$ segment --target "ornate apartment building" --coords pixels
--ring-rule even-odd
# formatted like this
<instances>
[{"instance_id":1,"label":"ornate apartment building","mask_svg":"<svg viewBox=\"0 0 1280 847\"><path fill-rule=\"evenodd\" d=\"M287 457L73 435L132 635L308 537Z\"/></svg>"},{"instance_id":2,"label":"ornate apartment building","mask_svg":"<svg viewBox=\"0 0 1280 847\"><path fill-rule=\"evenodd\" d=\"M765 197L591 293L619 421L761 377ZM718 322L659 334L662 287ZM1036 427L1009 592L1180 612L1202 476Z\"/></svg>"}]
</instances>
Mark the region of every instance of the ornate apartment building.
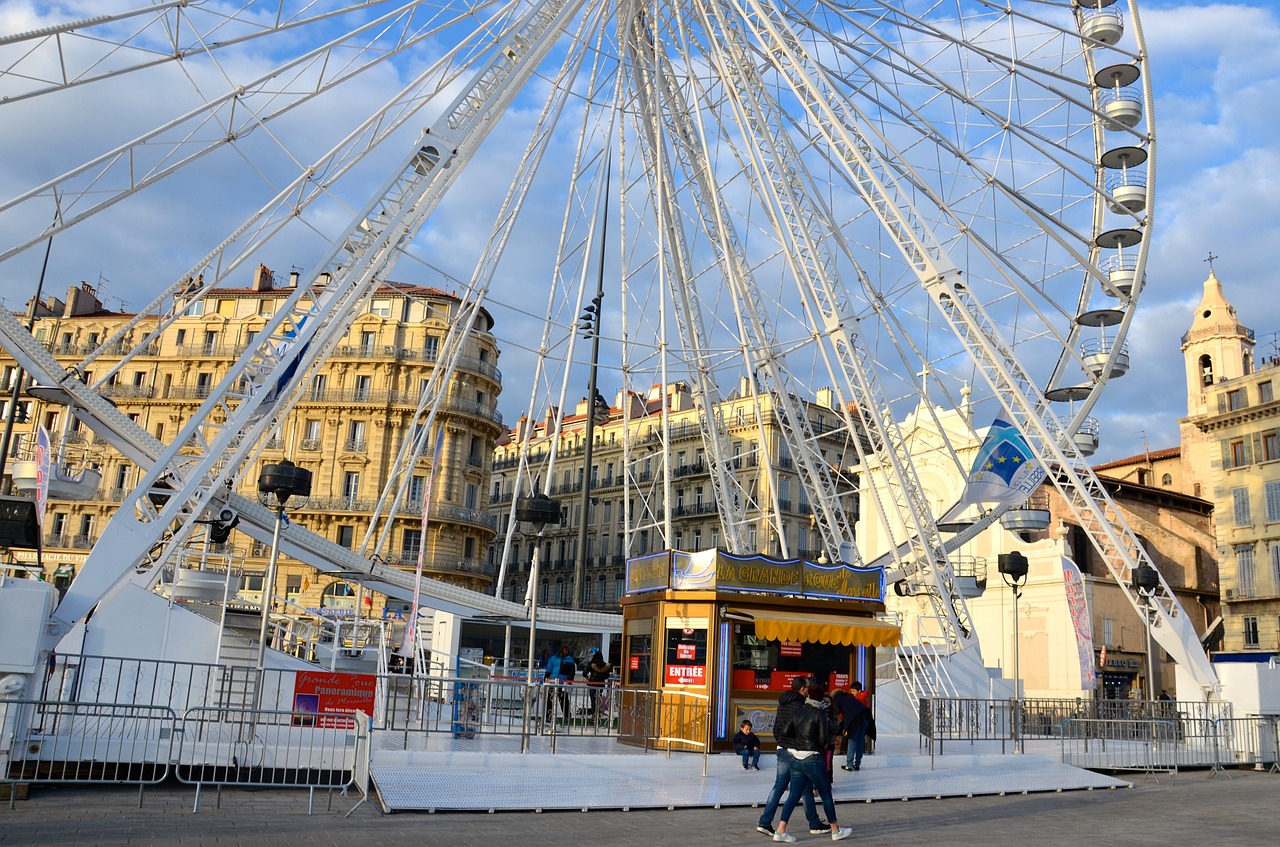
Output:
<instances>
[{"instance_id":1,"label":"ornate apartment building","mask_svg":"<svg viewBox=\"0 0 1280 847\"><path fill-rule=\"evenodd\" d=\"M653 387L645 394L620 391L606 413L598 400L593 431L589 489L586 493L582 609L614 611L622 594L626 559L666 548L693 551L722 547L720 518L689 384L677 382ZM749 551L775 556L817 558L821 544L811 525L812 512L767 395L756 395L745 382L723 400L717 416L728 423L734 470L745 487L749 501L771 508L776 499L780 525L767 520L758 509L747 513ZM491 571L498 568L507 540L507 526L513 526L501 595L517 601L526 596L536 537L530 527L509 520L517 498L542 490L541 468L546 466L559 414L554 408L542 420L521 419L495 449L489 503L499 531L489 551ZM539 571L539 604L570 606L583 525L588 403L583 399L560 423L549 495L561 505L562 523L543 529ZM857 519L856 477L849 471L858 460L835 410L830 390L803 404L818 440L817 450L840 481L846 514ZM669 480L669 502L660 497L647 516L640 515L647 507L623 485L629 472L634 483L661 493ZM515 483L521 450L527 450L535 482L527 479L517 494Z\"/></svg>"},{"instance_id":2,"label":"ornate apartment building","mask_svg":"<svg viewBox=\"0 0 1280 847\"><path fill-rule=\"evenodd\" d=\"M1280 406L1275 397L1280 384L1280 347L1274 345L1255 360L1256 335L1240 321L1233 306L1226 299L1220 282L1212 272L1204 285L1205 293L1182 345L1188 376L1188 415L1181 422L1184 464L1192 480L1215 505L1215 527L1222 592L1223 649L1224 653L1270 655L1280 651Z\"/></svg>"},{"instance_id":3,"label":"ornate apartment building","mask_svg":"<svg viewBox=\"0 0 1280 847\"><path fill-rule=\"evenodd\" d=\"M343 545L361 549L378 499L402 444L416 432L418 402L460 301L429 286L386 285L376 291L342 343L305 386L305 394L270 437L256 463L242 472L238 488L254 497L261 466L287 459L313 473L312 496L288 501L289 519ZM432 477L433 450L427 450L409 475L407 496L392 521L389 543L377 555L401 567L414 568L423 551L424 575L482 591L490 588L494 575L486 555L497 524L482 502L495 442L505 432L496 403L502 387L491 317L485 312L451 381L442 413L444 431L439 466ZM129 362L102 387L102 393L162 442L171 440L219 382L224 373L297 282L279 284L270 270L260 266L248 288L217 289L197 302L150 347ZM66 479L55 478L43 528L45 577L56 582L70 581L120 500L140 477L140 470L68 416L64 407L46 405L23 394L18 401L4 481L20 493L33 489L30 454L39 425L48 432ZM36 307L34 333L66 367L74 365L135 316L103 309L91 286L73 286L65 302L51 297ZM353 587L282 557L276 593L303 608L350 607ZM233 531L226 552L244 572L242 593L250 599L261 590L268 549ZM92 369L105 374L134 343L128 338L96 359ZM17 377L15 363L0 358L6 402ZM422 538L421 511L429 480L433 480L428 537ZM144 319L132 333L141 339L155 323ZM36 551L12 551L20 560L34 564Z\"/></svg>"}]
</instances>

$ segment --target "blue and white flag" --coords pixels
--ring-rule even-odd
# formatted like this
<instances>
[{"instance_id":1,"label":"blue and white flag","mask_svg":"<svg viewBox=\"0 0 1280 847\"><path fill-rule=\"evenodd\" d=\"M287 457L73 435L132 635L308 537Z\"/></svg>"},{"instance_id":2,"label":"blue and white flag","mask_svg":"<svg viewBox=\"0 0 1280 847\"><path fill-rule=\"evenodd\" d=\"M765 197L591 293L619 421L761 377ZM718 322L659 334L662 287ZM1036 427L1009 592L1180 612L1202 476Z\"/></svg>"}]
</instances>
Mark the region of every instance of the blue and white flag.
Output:
<instances>
[{"instance_id":1,"label":"blue and white flag","mask_svg":"<svg viewBox=\"0 0 1280 847\"><path fill-rule=\"evenodd\" d=\"M961 500L962 504L994 503L1016 505L1022 503L1036 490L1047 474L1017 428L1005 421L996 418L989 430L972 467Z\"/></svg>"}]
</instances>

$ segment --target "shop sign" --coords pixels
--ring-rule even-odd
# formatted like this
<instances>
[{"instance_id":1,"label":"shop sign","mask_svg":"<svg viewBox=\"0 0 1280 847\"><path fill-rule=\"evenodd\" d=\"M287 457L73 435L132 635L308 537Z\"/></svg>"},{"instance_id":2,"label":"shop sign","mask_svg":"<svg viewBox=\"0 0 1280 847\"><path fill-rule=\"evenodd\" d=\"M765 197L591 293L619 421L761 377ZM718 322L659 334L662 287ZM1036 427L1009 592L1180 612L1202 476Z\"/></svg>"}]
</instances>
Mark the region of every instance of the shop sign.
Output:
<instances>
[{"instance_id":1,"label":"shop sign","mask_svg":"<svg viewBox=\"0 0 1280 847\"><path fill-rule=\"evenodd\" d=\"M883 568L856 568L844 563L826 563L804 562L803 579L803 592L806 596L874 600L883 600Z\"/></svg>"},{"instance_id":2,"label":"shop sign","mask_svg":"<svg viewBox=\"0 0 1280 847\"><path fill-rule=\"evenodd\" d=\"M722 554L718 557L715 582L717 588L759 592L797 594L802 593L803 581L800 560L776 560L761 556L742 558Z\"/></svg>"},{"instance_id":3,"label":"shop sign","mask_svg":"<svg viewBox=\"0 0 1280 847\"><path fill-rule=\"evenodd\" d=\"M626 593L631 594L665 589L669 588L670 566L669 556L666 552L628 560L626 567Z\"/></svg>"},{"instance_id":4,"label":"shop sign","mask_svg":"<svg viewBox=\"0 0 1280 847\"><path fill-rule=\"evenodd\" d=\"M702 665L681 665L667 664L666 669L666 685L705 685L706 679L706 667Z\"/></svg>"},{"instance_id":5,"label":"shop sign","mask_svg":"<svg viewBox=\"0 0 1280 847\"><path fill-rule=\"evenodd\" d=\"M331 728L350 728L354 724L350 718L357 710L373 715L376 699L377 675L368 674L298 671L295 678L293 716L292 723L296 726L315 726Z\"/></svg>"},{"instance_id":6,"label":"shop sign","mask_svg":"<svg viewBox=\"0 0 1280 847\"><path fill-rule=\"evenodd\" d=\"M802 643L798 641L784 641L780 642L780 655L786 657L798 657L802 656Z\"/></svg>"}]
</instances>

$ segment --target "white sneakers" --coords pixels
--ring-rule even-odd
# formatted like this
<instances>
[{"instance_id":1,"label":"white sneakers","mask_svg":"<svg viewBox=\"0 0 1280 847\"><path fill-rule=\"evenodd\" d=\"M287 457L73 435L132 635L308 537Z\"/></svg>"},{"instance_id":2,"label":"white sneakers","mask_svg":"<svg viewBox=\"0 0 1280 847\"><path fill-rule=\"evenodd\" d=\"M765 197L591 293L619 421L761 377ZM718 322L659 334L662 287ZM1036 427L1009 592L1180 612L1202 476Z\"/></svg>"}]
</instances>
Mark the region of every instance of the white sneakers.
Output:
<instances>
[{"instance_id":1,"label":"white sneakers","mask_svg":"<svg viewBox=\"0 0 1280 847\"><path fill-rule=\"evenodd\" d=\"M851 827L840 827L839 826L831 828L831 840L836 841L846 839L852 835L853 831ZM798 840L795 836L785 832L775 832L771 839L776 842L793 843Z\"/></svg>"}]
</instances>

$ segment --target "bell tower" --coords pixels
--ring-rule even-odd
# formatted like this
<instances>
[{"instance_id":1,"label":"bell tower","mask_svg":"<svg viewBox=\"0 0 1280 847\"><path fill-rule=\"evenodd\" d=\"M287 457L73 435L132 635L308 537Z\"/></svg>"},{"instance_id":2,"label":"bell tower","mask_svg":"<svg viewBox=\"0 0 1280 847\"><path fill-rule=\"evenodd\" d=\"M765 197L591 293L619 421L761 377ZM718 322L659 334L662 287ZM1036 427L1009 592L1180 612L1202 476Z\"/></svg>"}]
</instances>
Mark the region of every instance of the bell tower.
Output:
<instances>
[{"instance_id":1,"label":"bell tower","mask_svg":"<svg viewBox=\"0 0 1280 847\"><path fill-rule=\"evenodd\" d=\"M1191 327L1182 340L1187 389L1187 417L1180 421L1182 452L1182 476L1187 493L1207 499L1213 499L1210 482L1212 440L1197 428L1191 420L1211 413L1210 405L1215 395L1213 385L1253 373L1254 331L1241 324L1234 307L1226 298L1215 272L1211 269L1208 279L1204 283L1203 297L1195 311Z\"/></svg>"}]
</instances>

